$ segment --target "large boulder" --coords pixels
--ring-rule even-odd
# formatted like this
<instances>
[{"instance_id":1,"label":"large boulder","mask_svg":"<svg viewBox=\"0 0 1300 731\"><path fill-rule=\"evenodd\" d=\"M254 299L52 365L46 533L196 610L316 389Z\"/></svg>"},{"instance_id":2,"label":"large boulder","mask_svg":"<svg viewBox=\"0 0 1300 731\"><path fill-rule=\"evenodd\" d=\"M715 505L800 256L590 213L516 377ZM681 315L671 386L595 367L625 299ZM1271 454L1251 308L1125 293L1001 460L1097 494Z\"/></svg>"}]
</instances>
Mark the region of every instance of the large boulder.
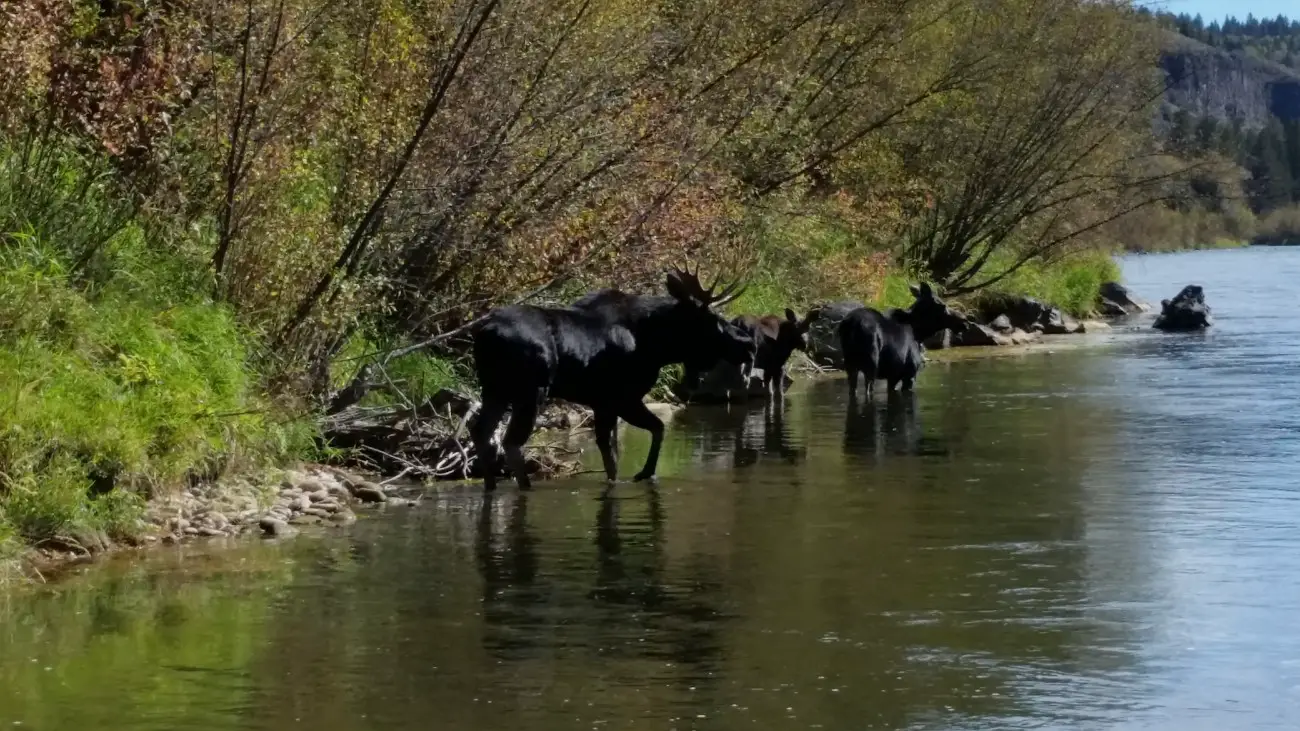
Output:
<instances>
[{"instance_id":1,"label":"large boulder","mask_svg":"<svg viewBox=\"0 0 1300 731\"><path fill-rule=\"evenodd\" d=\"M750 387L750 380L742 366L721 361L711 369L701 374L698 383L691 387L684 383L679 382L674 389L676 396L686 403L731 403L743 401L749 397Z\"/></svg>"},{"instance_id":2,"label":"large boulder","mask_svg":"<svg viewBox=\"0 0 1300 731\"><path fill-rule=\"evenodd\" d=\"M1151 310L1150 305L1132 295L1127 288L1116 282L1105 282L1100 286L1098 303L1100 313L1106 316L1119 317L1136 314Z\"/></svg>"},{"instance_id":3,"label":"large boulder","mask_svg":"<svg viewBox=\"0 0 1300 731\"><path fill-rule=\"evenodd\" d=\"M844 364L839 342L838 329L840 323L851 312L864 306L860 301L840 301L820 306L820 317L813 321L807 334L808 353L812 360L819 365L838 369L842 369Z\"/></svg>"},{"instance_id":4,"label":"large boulder","mask_svg":"<svg viewBox=\"0 0 1300 731\"><path fill-rule=\"evenodd\" d=\"M1083 332L1082 326L1074 319L1057 308L1039 301L1034 298L1004 295L995 295L985 299L980 306L981 321L1002 332L1018 330L1048 334L1073 334Z\"/></svg>"},{"instance_id":5,"label":"large boulder","mask_svg":"<svg viewBox=\"0 0 1300 731\"><path fill-rule=\"evenodd\" d=\"M952 330L951 343L952 347L975 346L999 346L1012 344L1011 337L995 331L991 327L967 320L962 328Z\"/></svg>"},{"instance_id":6,"label":"large boulder","mask_svg":"<svg viewBox=\"0 0 1300 731\"><path fill-rule=\"evenodd\" d=\"M1162 300L1162 310L1152 327L1165 331L1192 331L1210 327L1213 323L1210 307L1206 304L1202 287L1198 285L1187 285L1172 299Z\"/></svg>"},{"instance_id":7,"label":"large boulder","mask_svg":"<svg viewBox=\"0 0 1300 731\"><path fill-rule=\"evenodd\" d=\"M1003 311L1013 327L1021 330L1041 332L1045 334L1074 334L1082 331L1077 321L1064 313L1058 308L1048 305L1028 296L1010 299L1009 306Z\"/></svg>"}]
</instances>

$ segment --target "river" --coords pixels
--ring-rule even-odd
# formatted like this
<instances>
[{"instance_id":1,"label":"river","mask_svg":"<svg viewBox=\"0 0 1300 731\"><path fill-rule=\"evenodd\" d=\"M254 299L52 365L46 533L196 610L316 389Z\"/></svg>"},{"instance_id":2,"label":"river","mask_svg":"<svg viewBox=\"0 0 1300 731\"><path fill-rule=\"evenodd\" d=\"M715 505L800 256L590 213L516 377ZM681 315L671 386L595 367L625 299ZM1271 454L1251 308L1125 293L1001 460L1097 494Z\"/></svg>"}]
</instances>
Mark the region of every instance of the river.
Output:
<instances>
[{"instance_id":1,"label":"river","mask_svg":"<svg viewBox=\"0 0 1300 731\"><path fill-rule=\"evenodd\" d=\"M1193 282L1204 284L1218 324L1206 334L1166 335L1149 330L1150 317L1098 338L1096 346L930 364L912 397L878 395L873 407L853 415L840 376L797 384L781 417L754 410L691 409L671 424L658 487L624 484L606 493L595 476L543 483L525 497L509 486L489 501L470 488L441 493L420 505L365 517L351 529L214 551L192 545L98 566L48 587L0 598L0 727L87 730L312 729L318 731L413 729L987 729L1295 729L1300 724L1300 321L1291 310L1300 273L1300 249L1261 248L1125 258L1126 282L1154 302ZM629 437L622 471L629 475L644 455L645 441Z\"/></svg>"}]
</instances>

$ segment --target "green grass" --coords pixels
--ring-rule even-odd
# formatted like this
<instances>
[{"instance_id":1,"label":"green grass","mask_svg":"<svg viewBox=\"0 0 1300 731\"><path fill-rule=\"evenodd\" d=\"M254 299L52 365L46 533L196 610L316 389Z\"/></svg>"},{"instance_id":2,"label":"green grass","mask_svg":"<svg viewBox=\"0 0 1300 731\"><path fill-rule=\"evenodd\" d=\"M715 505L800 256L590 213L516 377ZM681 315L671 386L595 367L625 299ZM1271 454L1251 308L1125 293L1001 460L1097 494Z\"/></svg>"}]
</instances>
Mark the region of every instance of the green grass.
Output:
<instances>
[{"instance_id":1,"label":"green grass","mask_svg":"<svg viewBox=\"0 0 1300 731\"><path fill-rule=\"evenodd\" d=\"M101 530L118 539L137 533L146 497L175 489L192 477L212 477L232 467L257 467L304 453L310 443L311 426L304 420L277 420L261 394L258 375L250 368L249 349L255 342L225 306L212 301L204 261L186 252L208 248L177 231L165 239L147 232L138 221L124 222L121 208L104 200L114 194L98 183L98 166L71 155L46 155L37 178L0 150L0 388L0 559L19 545L79 531Z\"/></svg>"},{"instance_id":2,"label":"green grass","mask_svg":"<svg viewBox=\"0 0 1300 731\"><path fill-rule=\"evenodd\" d=\"M55 257L36 247L0 253L0 456L3 483L0 506L6 533L34 542L75 529L100 529L121 537L135 529L146 495L178 486L190 473L213 474L236 462L253 462L301 445L303 435L269 421L248 367L244 337L227 309L202 299L158 309L150 297L111 282L92 296L72 283ZM97 498L89 494L94 477L113 477L117 488ZM150 291L149 283L132 277L129 282Z\"/></svg>"},{"instance_id":3,"label":"green grass","mask_svg":"<svg viewBox=\"0 0 1300 731\"><path fill-rule=\"evenodd\" d=\"M1119 267L1112 256L1103 252L1086 252L1049 264L1034 261L1024 266L986 291L975 294L972 298L977 303L981 296L1000 295L1028 296L1055 306L1076 317L1084 317L1094 312L1101 283L1108 281L1119 281L1121 274Z\"/></svg>"}]
</instances>

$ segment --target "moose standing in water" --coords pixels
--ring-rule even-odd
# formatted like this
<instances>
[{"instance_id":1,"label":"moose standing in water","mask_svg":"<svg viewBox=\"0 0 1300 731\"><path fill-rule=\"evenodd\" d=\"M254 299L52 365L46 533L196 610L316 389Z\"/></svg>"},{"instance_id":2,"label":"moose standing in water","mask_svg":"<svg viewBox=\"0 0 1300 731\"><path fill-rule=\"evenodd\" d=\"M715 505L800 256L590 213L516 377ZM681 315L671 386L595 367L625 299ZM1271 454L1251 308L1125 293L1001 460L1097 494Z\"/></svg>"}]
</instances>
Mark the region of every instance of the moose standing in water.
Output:
<instances>
[{"instance_id":1,"label":"moose standing in water","mask_svg":"<svg viewBox=\"0 0 1300 731\"><path fill-rule=\"evenodd\" d=\"M783 398L785 387L785 367L794 350L807 351L807 333L811 324L821 315L818 310L811 310L801 321L792 309L786 308L784 319L774 315L762 316L744 315L734 319L732 323L753 332L755 341L755 354L753 367L762 372L765 393L770 400Z\"/></svg>"},{"instance_id":2,"label":"moose standing in water","mask_svg":"<svg viewBox=\"0 0 1300 731\"><path fill-rule=\"evenodd\" d=\"M866 396L871 397L876 379L885 379L890 392L901 383L903 390L910 390L923 364L920 342L945 329L962 327L965 321L935 295L927 282L910 287L916 301L906 310L893 309L887 315L866 307L851 311L840 324L838 331L848 379L850 398L856 399L858 373L865 379Z\"/></svg>"},{"instance_id":3,"label":"moose standing in water","mask_svg":"<svg viewBox=\"0 0 1300 731\"><path fill-rule=\"evenodd\" d=\"M612 288L593 292L568 307L512 306L495 309L472 330L475 367L482 394L482 408L471 431L488 491L495 488L496 448L491 439L507 408L512 414L503 440L508 467L521 489L530 487L522 451L545 399L552 396L592 408L595 434L608 479L616 480L615 432L618 418L651 433L651 445L644 468L633 478L639 480L654 478L665 426L643 403L665 365L683 363L707 367L720 360L745 365L753 360L753 336L729 322L713 309L739 296L744 289L736 282L717 291L717 279L705 289L694 272L673 268L665 282L669 296L633 295Z\"/></svg>"}]
</instances>

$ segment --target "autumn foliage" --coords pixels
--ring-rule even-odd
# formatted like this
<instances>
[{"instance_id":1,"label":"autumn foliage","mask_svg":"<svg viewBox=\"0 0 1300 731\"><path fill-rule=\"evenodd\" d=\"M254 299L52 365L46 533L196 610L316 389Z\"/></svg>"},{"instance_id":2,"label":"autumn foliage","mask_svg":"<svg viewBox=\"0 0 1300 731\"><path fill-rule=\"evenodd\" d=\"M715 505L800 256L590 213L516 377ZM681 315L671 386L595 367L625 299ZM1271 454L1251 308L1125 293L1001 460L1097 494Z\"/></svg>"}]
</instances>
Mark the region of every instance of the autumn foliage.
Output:
<instances>
[{"instance_id":1,"label":"autumn foliage","mask_svg":"<svg viewBox=\"0 0 1300 731\"><path fill-rule=\"evenodd\" d=\"M495 305L527 297L560 301L585 287L653 288L665 264L686 257L745 273L790 297L873 296L898 265L961 287L998 279L985 265L1044 258L1139 201L1161 199L1163 178L1145 172L1146 109L1155 99L1154 46L1125 3L1070 0L372 0L10 0L0 7L0 126L8 149L73 149L89 166L107 160L112 185L159 252L187 260L257 336L268 372L317 390L330 361L355 337L420 340L453 330Z\"/></svg>"}]
</instances>

